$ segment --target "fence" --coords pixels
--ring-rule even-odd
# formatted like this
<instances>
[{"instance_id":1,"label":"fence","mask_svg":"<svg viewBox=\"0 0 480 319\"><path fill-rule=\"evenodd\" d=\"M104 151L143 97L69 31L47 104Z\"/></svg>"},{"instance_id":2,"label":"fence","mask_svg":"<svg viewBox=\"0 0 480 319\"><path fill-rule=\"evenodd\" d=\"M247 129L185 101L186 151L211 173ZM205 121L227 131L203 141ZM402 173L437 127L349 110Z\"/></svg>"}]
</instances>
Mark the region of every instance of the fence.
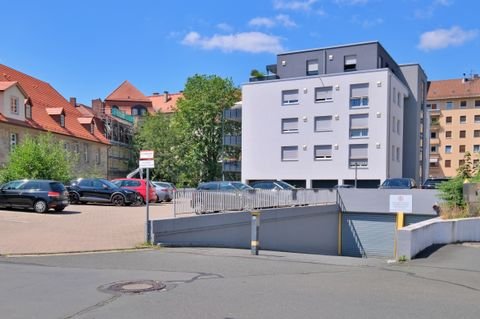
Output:
<instances>
[{"instance_id":1,"label":"fence","mask_svg":"<svg viewBox=\"0 0 480 319\"><path fill-rule=\"evenodd\" d=\"M225 191L221 192L213 191L202 191L190 189L179 189L175 192L174 199L174 215L189 214L199 214L226 211L238 211L258 209L296 206L307 205L322 205L336 203L336 191L325 189L274 190L262 190L258 189L245 191Z\"/></svg>"}]
</instances>

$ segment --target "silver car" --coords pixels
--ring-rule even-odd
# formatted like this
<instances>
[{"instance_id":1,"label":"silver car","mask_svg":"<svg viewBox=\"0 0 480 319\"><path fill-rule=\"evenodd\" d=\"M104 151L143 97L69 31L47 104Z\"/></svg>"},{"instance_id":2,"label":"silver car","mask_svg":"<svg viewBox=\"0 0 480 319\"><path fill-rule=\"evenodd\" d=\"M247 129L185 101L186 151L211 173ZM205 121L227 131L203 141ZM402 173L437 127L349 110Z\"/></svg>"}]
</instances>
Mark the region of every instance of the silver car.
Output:
<instances>
[{"instance_id":1,"label":"silver car","mask_svg":"<svg viewBox=\"0 0 480 319\"><path fill-rule=\"evenodd\" d=\"M164 201L169 202L173 199L174 193L176 190L175 184L167 182L154 181L152 182L155 187L155 191L157 195L157 202L161 202Z\"/></svg>"}]
</instances>

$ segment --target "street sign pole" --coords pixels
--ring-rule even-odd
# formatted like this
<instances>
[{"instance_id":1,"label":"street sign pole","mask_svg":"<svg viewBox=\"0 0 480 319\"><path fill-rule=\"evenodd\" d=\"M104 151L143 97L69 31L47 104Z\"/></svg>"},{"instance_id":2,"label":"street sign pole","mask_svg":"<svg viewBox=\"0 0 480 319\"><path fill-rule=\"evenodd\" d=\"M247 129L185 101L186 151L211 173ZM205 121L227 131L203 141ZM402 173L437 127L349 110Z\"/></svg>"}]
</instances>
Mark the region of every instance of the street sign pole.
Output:
<instances>
[{"instance_id":1,"label":"street sign pole","mask_svg":"<svg viewBox=\"0 0 480 319\"><path fill-rule=\"evenodd\" d=\"M145 198L146 204L146 211L145 234L145 242L151 244L152 244L152 226L150 222L149 213L149 203L150 199L149 197L150 185L149 169L154 167L154 151L150 150L141 150L140 155L139 168L146 168L146 194Z\"/></svg>"}]
</instances>

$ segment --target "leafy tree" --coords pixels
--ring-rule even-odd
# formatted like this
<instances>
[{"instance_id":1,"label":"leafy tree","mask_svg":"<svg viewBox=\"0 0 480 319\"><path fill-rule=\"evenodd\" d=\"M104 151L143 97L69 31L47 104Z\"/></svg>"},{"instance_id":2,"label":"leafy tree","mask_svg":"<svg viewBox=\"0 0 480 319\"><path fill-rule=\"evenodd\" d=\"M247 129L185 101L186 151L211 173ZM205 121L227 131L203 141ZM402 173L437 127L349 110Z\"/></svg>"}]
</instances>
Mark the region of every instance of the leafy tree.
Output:
<instances>
[{"instance_id":1,"label":"leafy tree","mask_svg":"<svg viewBox=\"0 0 480 319\"><path fill-rule=\"evenodd\" d=\"M38 135L34 137L28 136L14 149L10 155L10 159L5 169L0 172L0 181L5 182L17 179L48 179L66 182L71 179L73 170L77 162L76 156L66 151L62 143L59 143L50 133Z\"/></svg>"},{"instance_id":2,"label":"leafy tree","mask_svg":"<svg viewBox=\"0 0 480 319\"><path fill-rule=\"evenodd\" d=\"M161 113L155 113L157 114L147 116L138 128L134 137L134 143L137 155L140 150L153 150L155 158L155 167L151 172L151 179L164 180L176 183L178 182L178 173L179 167L174 150L178 140L177 135L171 124L172 115Z\"/></svg>"},{"instance_id":3,"label":"leafy tree","mask_svg":"<svg viewBox=\"0 0 480 319\"><path fill-rule=\"evenodd\" d=\"M221 172L219 161L223 158L221 152L222 138L222 112L233 105L240 98L237 90L230 79L224 79L214 75L194 75L188 79L183 93L184 97L177 102L178 111L174 115L173 126L179 137L179 142L174 148L181 171L179 178L180 183L193 186L202 181L219 179Z\"/></svg>"}]
</instances>

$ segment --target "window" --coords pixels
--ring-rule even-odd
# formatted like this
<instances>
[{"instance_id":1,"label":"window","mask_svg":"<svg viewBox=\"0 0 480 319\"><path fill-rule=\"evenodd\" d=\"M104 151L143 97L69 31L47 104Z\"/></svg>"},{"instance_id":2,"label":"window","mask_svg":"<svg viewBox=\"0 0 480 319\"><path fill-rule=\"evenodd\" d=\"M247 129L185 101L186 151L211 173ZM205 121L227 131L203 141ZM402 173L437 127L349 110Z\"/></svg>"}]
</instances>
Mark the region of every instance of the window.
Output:
<instances>
[{"instance_id":1,"label":"window","mask_svg":"<svg viewBox=\"0 0 480 319\"><path fill-rule=\"evenodd\" d=\"M88 163L89 162L88 145L87 143L84 143L84 159L85 163Z\"/></svg>"},{"instance_id":2,"label":"window","mask_svg":"<svg viewBox=\"0 0 480 319\"><path fill-rule=\"evenodd\" d=\"M450 145L446 145L445 148L445 153L447 154L452 153L452 146Z\"/></svg>"},{"instance_id":3,"label":"window","mask_svg":"<svg viewBox=\"0 0 480 319\"><path fill-rule=\"evenodd\" d=\"M332 116L317 116L319 117L315 117L314 130L315 132L319 132L332 131Z\"/></svg>"},{"instance_id":4,"label":"window","mask_svg":"<svg viewBox=\"0 0 480 319\"><path fill-rule=\"evenodd\" d=\"M445 133L445 137L448 139L452 138L452 131L446 131ZM480 131L479 132L480 134Z\"/></svg>"},{"instance_id":5,"label":"window","mask_svg":"<svg viewBox=\"0 0 480 319\"><path fill-rule=\"evenodd\" d=\"M402 104L402 98L401 98L402 96L400 92L398 92L397 95L397 102L398 106L400 106L401 108Z\"/></svg>"},{"instance_id":6,"label":"window","mask_svg":"<svg viewBox=\"0 0 480 319\"><path fill-rule=\"evenodd\" d=\"M474 130L474 137L480 137L480 130Z\"/></svg>"},{"instance_id":7,"label":"window","mask_svg":"<svg viewBox=\"0 0 480 319\"><path fill-rule=\"evenodd\" d=\"M437 137L437 133L435 132L431 132L431 139L436 139Z\"/></svg>"},{"instance_id":8,"label":"window","mask_svg":"<svg viewBox=\"0 0 480 319\"><path fill-rule=\"evenodd\" d=\"M400 160L400 149L398 146L396 149L396 159L398 163Z\"/></svg>"},{"instance_id":9,"label":"window","mask_svg":"<svg viewBox=\"0 0 480 319\"><path fill-rule=\"evenodd\" d=\"M348 55L344 57L344 71L356 71L357 59L356 55Z\"/></svg>"},{"instance_id":10,"label":"window","mask_svg":"<svg viewBox=\"0 0 480 319\"><path fill-rule=\"evenodd\" d=\"M446 101L445 108L446 109L448 110L453 109L453 102L449 101L447 103Z\"/></svg>"},{"instance_id":11,"label":"window","mask_svg":"<svg viewBox=\"0 0 480 319\"><path fill-rule=\"evenodd\" d=\"M297 161L298 159L298 146L283 146L281 149L281 160L284 161Z\"/></svg>"},{"instance_id":12,"label":"window","mask_svg":"<svg viewBox=\"0 0 480 319\"><path fill-rule=\"evenodd\" d=\"M60 123L61 127L65 127L65 116L66 115L62 114L60 116Z\"/></svg>"},{"instance_id":13,"label":"window","mask_svg":"<svg viewBox=\"0 0 480 319\"><path fill-rule=\"evenodd\" d=\"M467 101L460 101L460 108L466 108L467 106Z\"/></svg>"},{"instance_id":14,"label":"window","mask_svg":"<svg viewBox=\"0 0 480 319\"><path fill-rule=\"evenodd\" d=\"M329 87L327 87L315 88L315 102L322 102L331 101L333 100L332 95L333 91L331 86Z\"/></svg>"},{"instance_id":15,"label":"window","mask_svg":"<svg viewBox=\"0 0 480 319\"><path fill-rule=\"evenodd\" d=\"M475 108L480 108L480 100L475 100Z\"/></svg>"},{"instance_id":16,"label":"window","mask_svg":"<svg viewBox=\"0 0 480 319\"><path fill-rule=\"evenodd\" d=\"M433 110L437 109L437 104L431 104L431 107L429 107Z\"/></svg>"},{"instance_id":17,"label":"window","mask_svg":"<svg viewBox=\"0 0 480 319\"><path fill-rule=\"evenodd\" d=\"M332 146L330 145L315 145L314 148L314 159L317 160L330 160L332 157Z\"/></svg>"},{"instance_id":18,"label":"window","mask_svg":"<svg viewBox=\"0 0 480 319\"><path fill-rule=\"evenodd\" d=\"M281 120L282 130L282 132L283 134L288 133L298 133L298 118L286 118Z\"/></svg>"},{"instance_id":19,"label":"window","mask_svg":"<svg viewBox=\"0 0 480 319\"><path fill-rule=\"evenodd\" d=\"M365 84L354 84L350 86L350 108L367 107L368 105L369 100L368 95L368 91L369 87L368 83L363 83Z\"/></svg>"},{"instance_id":20,"label":"window","mask_svg":"<svg viewBox=\"0 0 480 319\"><path fill-rule=\"evenodd\" d=\"M451 166L451 160L445 160L445 166L446 168L450 168Z\"/></svg>"},{"instance_id":21,"label":"window","mask_svg":"<svg viewBox=\"0 0 480 319\"><path fill-rule=\"evenodd\" d=\"M27 103L25 106L25 116L27 119L31 119L32 117L32 112L31 105Z\"/></svg>"},{"instance_id":22,"label":"window","mask_svg":"<svg viewBox=\"0 0 480 319\"><path fill-rule=\"evenodd\" d=\"M480 145L476 144L477 145L473 145L473 152L475 153L479 153L480 151Z\"/></svg>"},{"instance_id":23,"label":"window","mask_svg":"<svg viewBox=\"0 0 480 319\"><path fill-rule=\"evenodd\" d=\"M307 60L307 75L318 75L319 73L319 68L318 59L313 59L311 60Z\"/></svg>"},{"instance_id":24,"label":"window","mask_svg":"<svg viewBox=\"0 0 480 319\"><path fill-rule=\"evenodd\" d=\"M400 121L401 120L397 119L397 124L396 122L397 126L397 133L400 135L401 134L400 129Z\"/></svg>"},{"instance_id":25,"label":"window","mask_svg":"<svg viewBox=\"0 0 480 319\"><path fill-rule=\"evenodd\" d=\"M10 99L10 109L11 113L16 114L20 113L19 112L19 101L18 97L11 96Z\"/></svg>"},{"instance_id":26,"label":"window","mask_svg":"<svg viewBox=\"0 0 480 319\"><path fill-rule=\"evenodd\" d=\"M299 91L297 90L284 90L286 91L282 91L282 105L298 104L299 103L299 99L298 94L299 96Z\"/></svg>"},{"instance_id":27,"label":"window","mask_svg":"<svg viewBox=\"0 0 480 319\"><path fill-rule=\"evenodd\" d=\"M476 123L480 123L480 115L475 115L474 118L474 122Z\"/></svg>"},{"instance_id":28,"label":"window","mask_svg":"<svg viewBox=\"0 0 480 319\"><path fill-rule=\"evenodd\" d=\"M99 148L97 149L96 158L96 164L101 164L101 149Z\"/></svg>"},{"instance_id":29,"label":"window","mask_svg":"<svg viewBox=\"0 0 480 319\"><path fill-rule=\"evenodd\" d=\"M350 115L350 138L361 138L368 137L368 114L353 114L355 115Z\"/></svg>"},{"instance_id":30,"label":"window","mask_svg":"<svg viewBox=\"0 0 480 319\"><path fill-rule=\"evenodd\" d=\"M393 93L392 96L394 105L397 101L396 99L397 95L396 92L396 88L393 88Z\"/></svg>"},{"instance_id":31,"label":"window","mask_svg":"<svg viewBox=\"0 0 480 319\"><path fill-rule=\"evenodd\" d=\"M465 130L461 130L460 132L459 130L459 137L461 138L465 138L466 136L466 131Z\"/></svg>"},{"instance_id":32,"label":"window","mask_svg":"<svg viewBox=\"0 0 480 319\"><path fill-rule=\"evenodd\" d=\"M67 152L68 151L70 150L69 143L65 142L64 144L64 148Z\"/></svg>"},{"instance_id":33,"label":"window","mask_svg":"<svg viewBox=\"0 0 480 319\"><path fill-rule=\"evenodd\" d=\"M437 153L438 151L438 147L436 145L432 145L430 151L432 153Z\"/></svg>"},{"instance_id":34,"label":"window","mask_svg":"<svg viewBox=\"0 0 480 319\"><path fill-rule=\"evenodd\" d=\"M460 145L459 148L459 152L461 153L465 153L466 148L465 145Z\"/></svg>"},{"instance_id":35,"label":"window","mask_svg":"<svg viewBox=\"0 0 480 319\"><path fill-rule=\"evenodd\" d=\"M136 116L143 116L147 114L147 108L142 105L135 105L131 110L131 115Z\"/></svg>"},{"instance_id":36,"label":"window","mask_svg":"<svg viewBox=\"0 0 480 319\"><path fill-rule=\"evenodd\" d=\"M451 116L447 116L446 119L446 124L451 124L452 122L452 117Z\"/></svg>"},{"instance_id":37,"label":"window","mask_svg":"<svg viewBox=\"0 0 480 319\"><path fill-rule=\"evenodd\" d=\"M395 159L395 147L393 144L391 147L391 160L394 161Z\"/></svg>"},{"instance_id":38,"label":"window","mask_svg":"<svg viewBox=\"0 0 480 319\"><path fill-rule=\"evenodd\" d=\"M464 115L460 116L459 120L460 124L465 124L466 122L466 117L467 116Z\"/></svg>"},{"instance_id":39,"label":"window","mask_svg":"<svg viewBox=\"0 0 480 319\"><path fill-rule=\"evenodd\" d=\"M396 124L396 120L395 116L393 116L392 121L392 126L391 124L392 128L392 131L395 132Z\"/></svg>"},{"instance_id":40,"label":"window","mask_svg":"<svg viewBox=\"0 0 480 319\"><path fill-rule=\"evenodd\" d=\"M353 144L349 146L349 166L350 168L359 167L367 167L368 165L368 144Z\"/></svg>"},{"instance_id":41,"label":"window","mask_svg":"<svg viewBox=\"0 0 480 319\"><path fill-rule=\"evenodd\" d=\"M13 150L16 146L18 142L18 134L16 133L11 133L10 136L10 151L14 151Z\"/></svg>"},{"instance_id":42,"label":"window","mask_svg":"<svg viewBox=\"0 0 480 319\"><path fill-rule=\"evenodd\" d=\"M90 125L90 133L93 134L94 134L95 125L93 121Z\"/></svg>"}]
</instances>

